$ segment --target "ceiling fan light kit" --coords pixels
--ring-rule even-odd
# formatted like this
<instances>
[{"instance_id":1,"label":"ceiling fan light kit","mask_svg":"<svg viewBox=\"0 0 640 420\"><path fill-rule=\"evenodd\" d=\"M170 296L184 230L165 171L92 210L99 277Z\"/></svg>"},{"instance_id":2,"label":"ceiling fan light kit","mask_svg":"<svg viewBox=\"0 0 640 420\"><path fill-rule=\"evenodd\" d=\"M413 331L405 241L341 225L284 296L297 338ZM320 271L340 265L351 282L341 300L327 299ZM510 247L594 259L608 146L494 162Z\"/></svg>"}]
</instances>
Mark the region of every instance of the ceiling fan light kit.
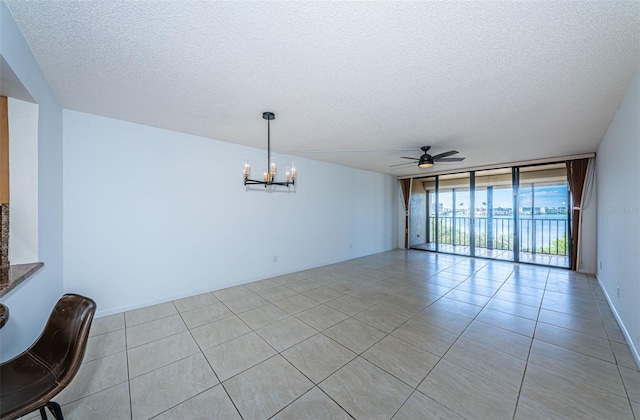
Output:
<instances>
[{"instance_id":1,"label":"ceiling fan light kit","mask_svg":"<svg viewBox=\"0 0 640 420\"><path fill-rule=\"evenodd\" d=\"M270 122L275 119L275 114L271 112L263 112L263 119L267 120L268 127L267 168L265 168L262 181L249 178L250 174L250 166L248 158L245 158L243 173L244 185L262 185L266 188L270 187L283 186L288 188L295 185L297 174L295 162L291 162L291 167L286 167L285 174L285 182L280 182L276 181L276 169L275 158L272 158L270 154Z\"/></svg>"},{"instance_id":2,"label":"ceiling fan light kit","mask_svg":"<svg viewBox=\"0 0 640 420\"><path fill-rule=\"evenodd\" d=\"M434 163L432 158L431 157L431 156L425 154L421 157L417 166L424 169L432 167Z\"/></svg>"}]
</instances>

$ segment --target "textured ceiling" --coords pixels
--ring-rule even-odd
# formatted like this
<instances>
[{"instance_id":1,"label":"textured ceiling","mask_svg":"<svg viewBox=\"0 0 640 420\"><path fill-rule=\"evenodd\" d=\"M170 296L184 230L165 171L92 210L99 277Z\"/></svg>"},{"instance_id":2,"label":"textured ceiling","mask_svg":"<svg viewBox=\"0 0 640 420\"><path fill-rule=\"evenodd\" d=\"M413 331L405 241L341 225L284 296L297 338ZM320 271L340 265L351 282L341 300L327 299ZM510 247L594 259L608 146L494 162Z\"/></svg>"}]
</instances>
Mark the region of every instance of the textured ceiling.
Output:
<instances>
[{"instance_id":1,"label":"textured ceiling","mask_svg":"<svg viewBox=\"0 0 640 420\"><path fill-rule=\"evenodd\" d=\"M396 171L388 166L402 162L401 156L418 156L421 152L385 151L431 145L433 155L455 148L466 161L436 165L434 171L595 151L640 64L640 1L468 2L329 2L99 1L6 1L62 105L66 108L266 149L266 122L260 117L263 110L275 111L277 118L272 124L272 149L282 152L395 175L423 172L412 165ZM378 150L366 152L303 152L320 149Z\"/></svg>"}]
</instances>

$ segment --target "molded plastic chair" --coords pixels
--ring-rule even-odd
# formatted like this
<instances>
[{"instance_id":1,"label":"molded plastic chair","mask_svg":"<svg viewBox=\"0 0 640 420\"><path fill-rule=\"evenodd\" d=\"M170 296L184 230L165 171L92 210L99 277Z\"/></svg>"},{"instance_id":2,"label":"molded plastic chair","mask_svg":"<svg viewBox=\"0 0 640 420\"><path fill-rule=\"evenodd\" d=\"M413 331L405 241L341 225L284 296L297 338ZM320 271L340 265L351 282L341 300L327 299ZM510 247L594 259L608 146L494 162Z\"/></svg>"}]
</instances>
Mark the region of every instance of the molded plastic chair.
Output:
<instances>
[{"instance_id":1,"label":"molded plastic chair","mask_svg":"<svg viewBox=\"0 0 640 420\"><path fill-rule=\"evenodd\" d=\"M0 365L0 419L5 420L12 420L39 409L42 419L47 419L45 407L49 408L57 420L63 420L62 412L59 404L51 400L69 384L76 374L84 357L89 331L96 307L94 300L78 295L66 294L57 302L41 335L29 349L12 359Z\"/></svg>"}]
</instances>

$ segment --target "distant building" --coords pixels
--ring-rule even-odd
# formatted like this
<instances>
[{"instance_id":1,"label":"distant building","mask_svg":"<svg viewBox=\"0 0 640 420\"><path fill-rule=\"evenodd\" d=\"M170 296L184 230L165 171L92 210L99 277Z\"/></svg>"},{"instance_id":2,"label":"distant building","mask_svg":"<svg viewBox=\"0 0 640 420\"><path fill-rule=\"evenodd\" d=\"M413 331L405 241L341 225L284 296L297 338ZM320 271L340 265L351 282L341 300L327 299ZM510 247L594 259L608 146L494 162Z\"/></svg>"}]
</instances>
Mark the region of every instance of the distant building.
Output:
<instances>
[{"instance_id":1,"label":"distant building","mask_svg":"<svg viewBox=\"0 0 640 420\"><path fill-rule=\"evenodd\" d=\"M566 214L566 206L550 207L544 206L542 207L533 207L533 214L536 215L559 214ZM521 215L532 215L532 207L522 206L519 210Z\"/></svg>"},{"instance_id":2,"label":"distant building","mask_svg":"<svg viewBox=\"0 0 640 420\"><path fill-rule=\"evenodd\" d=\"M497 208L493 208L493 215L498 216L512 215L513 213L513 209L511 208L499 207L495 207Z\"/></svg>"}]
</instances>

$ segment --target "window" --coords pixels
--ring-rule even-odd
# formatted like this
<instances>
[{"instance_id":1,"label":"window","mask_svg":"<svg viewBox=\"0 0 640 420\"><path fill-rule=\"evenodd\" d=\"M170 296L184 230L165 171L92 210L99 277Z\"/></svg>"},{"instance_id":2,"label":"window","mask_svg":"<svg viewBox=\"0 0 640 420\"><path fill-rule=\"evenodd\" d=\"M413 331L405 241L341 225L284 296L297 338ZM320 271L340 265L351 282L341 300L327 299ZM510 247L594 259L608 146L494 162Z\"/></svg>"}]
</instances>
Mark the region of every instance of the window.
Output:
<instances>
[{"instance_id":1,"label":"window","mask_svg":"<svg viewBox=\"0 0 640 420\"><path fill-rule=\"evenodd\" d=\"M503 168L434 176L414 179L411 200L411 248L479 257L564 267L570 267L569 236L568 192L565 162L550 164Z\"/></svg>"}]
</instances>

